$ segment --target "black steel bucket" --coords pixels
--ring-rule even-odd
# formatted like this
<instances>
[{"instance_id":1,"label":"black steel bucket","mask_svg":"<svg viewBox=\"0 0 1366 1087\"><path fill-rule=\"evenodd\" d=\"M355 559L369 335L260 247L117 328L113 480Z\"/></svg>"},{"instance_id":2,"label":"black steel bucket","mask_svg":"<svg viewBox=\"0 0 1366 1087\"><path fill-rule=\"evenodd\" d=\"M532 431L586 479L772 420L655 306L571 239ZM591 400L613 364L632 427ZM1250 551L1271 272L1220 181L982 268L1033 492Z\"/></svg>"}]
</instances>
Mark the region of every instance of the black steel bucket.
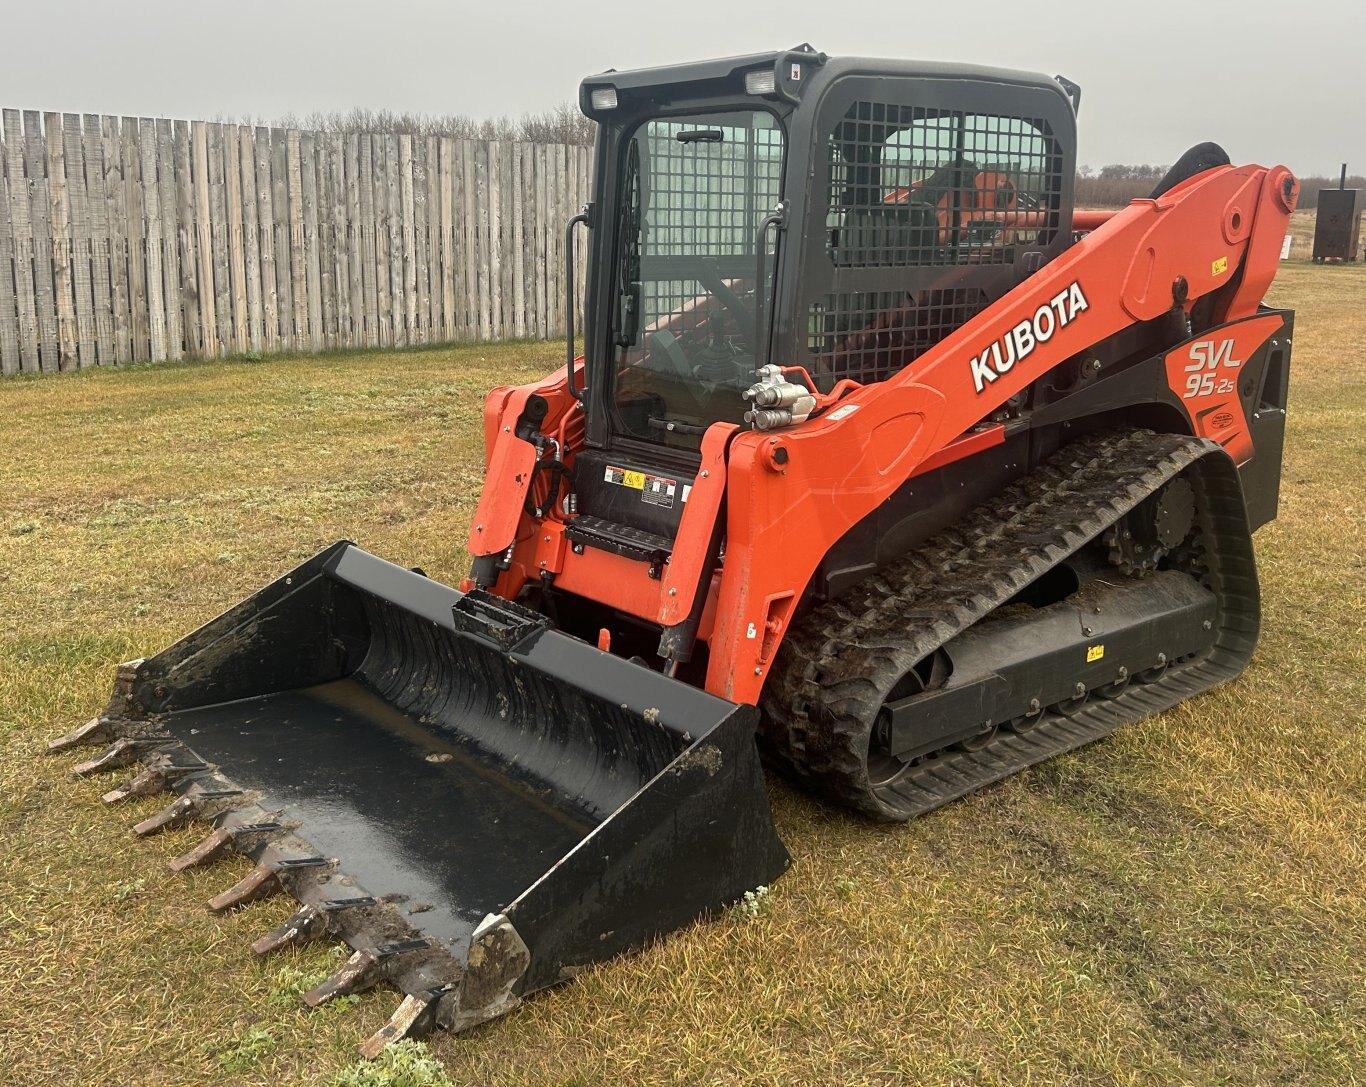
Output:
<instances>
[{"instance_id":1,"label":"black steel bucket","mask_svg":"<svg viewBox=\"0 0 1366 1087\"><path fill-rule=\"evenodd\" d=\"M156 656L123 667L107 713L78 738L118 739L113 749L81 770L141 759L145 772L109 800L162 786L180 795L164 813L139 825L143 833L197 817L215 830L181 867L233 850L257 861L253 874L213 903L226 908L265 890L285 889L303 904L291 921L256 944L261 951L329 931L357 952L335 977L308 996L312 1003L384 979L409 996L370 1048L434 1024L458 1030L510 1009L524 995L720 908L783 872L789 857L774 831L754 741L755 709L720 699L554 630L543 616L481 593L463 594L341 541Z\"/></svg>"}]
</instances>

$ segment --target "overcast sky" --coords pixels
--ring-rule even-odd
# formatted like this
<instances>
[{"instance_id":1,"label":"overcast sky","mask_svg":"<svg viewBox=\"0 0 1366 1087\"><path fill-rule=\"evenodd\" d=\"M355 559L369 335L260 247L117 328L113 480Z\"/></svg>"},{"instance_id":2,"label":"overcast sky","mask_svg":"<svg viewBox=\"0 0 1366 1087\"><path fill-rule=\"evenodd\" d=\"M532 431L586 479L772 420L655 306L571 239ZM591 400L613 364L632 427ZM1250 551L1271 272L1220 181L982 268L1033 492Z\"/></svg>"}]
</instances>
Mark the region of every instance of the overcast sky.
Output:
<instances>
[{"instance_id":1,"label":"overcast sky","mask_svg":"<svg viewBox=\"0 0 1366 1087\"><path fill-rule=\"evenodd\" d=\"M1199 140L1222 142L1235 162L1285 163L1302 174L1335 174L1341 161L1366 174L1366 4L1359 0L1208 2L1001 0L798 0L762 5L736 0L510 0L469 3L458 0L55 0L44 5L1 0L7 12L0 52L0 104L6 107L204 119L367 108L482 117L539 110L573 98L579 79L595 72L786 48L806 40L831 55L897 56L995 64L1066 76L1082 86L1079 163L1168 163Z\"/></svg>"}]
</instances>

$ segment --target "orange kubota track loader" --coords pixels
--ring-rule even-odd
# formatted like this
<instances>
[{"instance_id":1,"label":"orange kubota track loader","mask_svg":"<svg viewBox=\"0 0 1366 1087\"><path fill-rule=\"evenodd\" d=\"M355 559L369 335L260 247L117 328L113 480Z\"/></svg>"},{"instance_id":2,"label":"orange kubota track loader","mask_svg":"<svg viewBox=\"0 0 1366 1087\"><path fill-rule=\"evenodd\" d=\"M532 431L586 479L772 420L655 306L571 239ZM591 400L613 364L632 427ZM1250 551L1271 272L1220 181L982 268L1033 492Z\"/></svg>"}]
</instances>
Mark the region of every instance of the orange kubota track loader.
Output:
<instances>
[{"instance_id":1,"label":"orange kubota track loader","mask_svg":"<svg viewBox=\"0 0 1366 1087\"><path fill-rule=\"evenodd\" d=\"M122 666L106 712L55 745L110 743L78 773L140 763L141 771L106 800L170 790L173 799L139 834L198 819L211 831L176 867L241 853L255 866L211 905L225 910L272 890L294 895L298 913L254 945L262 952L328 933L355 952L310 1004L384 980L407 996L365 1051L436 1025L458 1030L509 1010L529 993L713 911L782 873L789 860L771 822L759 759L822 795L884 821L909 818L1239 675L1255 646L1260 608L1251 532L1276 514L1293 315L1264 305L1298 186L1284 167L1236 166L1212 143L1189 151L1150 196L1112 214L1073 214L1078 89L1066 80L977 67L829 58L804 46L790 51L586 79L580 104L599 125L593 200L566 228L567 313L574 315L576 246L587 237L584 353L546 380L490 393L484 415L488 479L471 530L472 571L457 591L340 542L163 652Z\"/></svg>"}]
</instances>

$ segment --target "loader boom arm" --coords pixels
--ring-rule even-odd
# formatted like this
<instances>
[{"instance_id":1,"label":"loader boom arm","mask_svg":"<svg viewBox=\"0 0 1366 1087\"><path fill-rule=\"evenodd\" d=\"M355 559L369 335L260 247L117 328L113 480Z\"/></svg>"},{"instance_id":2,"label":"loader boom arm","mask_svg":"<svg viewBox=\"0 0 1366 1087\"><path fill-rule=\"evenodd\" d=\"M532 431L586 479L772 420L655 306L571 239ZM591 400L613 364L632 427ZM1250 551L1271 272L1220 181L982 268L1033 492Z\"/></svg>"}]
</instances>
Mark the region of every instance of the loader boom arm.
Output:
<instances>
[{"instance_id":1,"label":"loader boom arm","mask_svg":"<svg viewBox=\"0 0 1366 1087\"><path fill-rule=\"evenodd\" d=\"M712 639L707 689L738 702L755 702L792 610L794 593L808 584L821 560L839 538L934 456L947 450L1047 371L1136 322L1151 320L1232 284L1221 319L1227 321L1254 315L1272 276L1299 185L1287 168L1247 166L1210 169L1156 199L1138 200L889 380L852 392L834 409L800 427L774 433L746 432L732 442L728 461L727 568L717 605L719 621Z\"/></svg>"}]
</instances>

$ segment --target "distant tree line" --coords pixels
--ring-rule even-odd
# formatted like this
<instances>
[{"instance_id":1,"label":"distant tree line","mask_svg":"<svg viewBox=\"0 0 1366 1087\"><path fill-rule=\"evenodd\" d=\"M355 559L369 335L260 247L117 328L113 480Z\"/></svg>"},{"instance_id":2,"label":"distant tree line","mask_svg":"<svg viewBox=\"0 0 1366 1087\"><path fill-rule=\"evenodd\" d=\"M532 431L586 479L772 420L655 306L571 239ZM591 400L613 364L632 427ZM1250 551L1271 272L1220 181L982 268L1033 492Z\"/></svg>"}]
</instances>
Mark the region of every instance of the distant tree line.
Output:
<instances>
[{"instance_id":1,"label":"distant tree line","mask_svg":"<svg viewBox=\"0 0 1366 1087\"><path fill-rule=\"evenodd\" d=\"M290 113L276 120L274 127L333 133L388 133L450 137L459 139L498 140L592 146L597 125L582 114L575 102L564 102L553 108L520 116L478 119L464 114L435 115L355 108L348 111L316 111L302 116ZM1080 207L1121 207L1136 198L1147 197L1168 170L1166 165L1138 164L1109 164L1097 169L1085 164L1077 170L1075 198ZM1299 209L1315 209L1319 189L1338 187L1338 177L1302 177ZM218 119L230 123L266 125L265 119L227 117ZM1366 176L1349 175L1346 187L1366 189Z\"/></svg>"},{"instance_id":2,"label":"distant tree line","mask_svg":"<svg viewBox=\"0 0 1366 1087\"><path fill-rule=\"evenodd\" d=\"M1168 166L1111 164L1097 170L1085 165L1079 167L1076 180L1076 204L1082 207L1119 207L1136 198L1148 197L1167 171ZM1319 189L1338 187L1339 177L1300 177L1301 187L1298 209L1316 209ZM1349 175L1346 182L1348 188L1366 189L1366 177L1359 175Z\"/></svg>"},{"instance_id":3,"label":"distant tree line","mask_svg":"<svg viewBox=\"0 0 1366 1087\"><path fill-rule=\"evenodd\" d=\"M480 140L498 140L579 145L592 145L596 125L582 114L575 103L565 102L549 110L527 113L518 118L504 117L479 119L460 114L435 115L355 108L348 111L316 111L303 115L288 113L276 120L271 127L296 129L309 132L405 134ZM262 118L242 117L219 117L222 122L261 126L271 124Z\"/></svg>"}]
</instances>

